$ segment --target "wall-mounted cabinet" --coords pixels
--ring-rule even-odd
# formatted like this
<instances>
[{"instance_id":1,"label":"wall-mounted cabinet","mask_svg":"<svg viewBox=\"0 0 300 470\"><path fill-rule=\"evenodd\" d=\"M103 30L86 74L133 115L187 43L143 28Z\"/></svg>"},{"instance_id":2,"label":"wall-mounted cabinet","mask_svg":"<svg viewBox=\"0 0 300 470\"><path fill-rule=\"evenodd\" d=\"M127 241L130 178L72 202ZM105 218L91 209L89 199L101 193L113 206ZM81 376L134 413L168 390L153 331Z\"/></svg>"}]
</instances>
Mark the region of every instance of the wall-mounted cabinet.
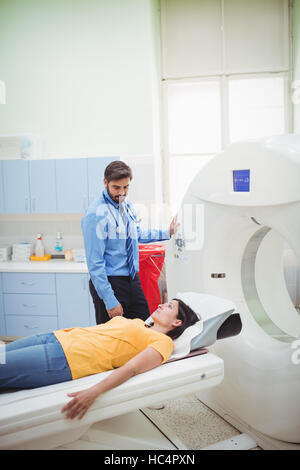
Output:
<instances>
[{"instance_id":1,"label":"wall-mounted cabinet","mask_svg":"<svg viewBox=\"0 0 300 470\"><path fill-rule=\"evenodd\" d=\"M111 161L119 160L119 157L94 158L34 160L6 160L0 161L0 213L10 214L49 213L80 213L85 211L90 203L97 197L99 197L103 188L103 177L105 168Z\"/></svg>"},{"instance_id":2,"label":"wall-mounted cabinet","mask_svg":"<svg viewBox=\"0 0 300 470\"><path fill-rule=\"evenodd\" d=\"M29 176L29 168L28 161L20 160L8 160L2 162L3 174L3 178L4 208L4 213L30 213L30 199Z\"/></svg>"},{"instance_id":3,"label":"wall-mounted cabinet","mask_svg":"<svg viewBox=\"0 0 300 470\"><path fill-rule=\"evenodd\" d=\"M56 192L55 163L55 160L32 160L28 161L29 167L30 193L30 209L31 213L57 213Z\"/></svg>"},{"instance_id":4,"label":"wall-mounted cabinet","mask_svg":"<svg viewBox=\"0 0 300 470\"><path fill-rule=\"evenodd\" d=\"M65 213L82 212L87 209L88 201L88 187L87 164L87 159L64 159L60 160L56 160L56 169L57 199L57 213Z\"/></svg>"},{"instance_id":5,"label":"wall-mounted cabinet","mask_svg":"<svg viewBox=\"0 0 300 470\"><path fill-rule=\"evenodd\" d=\"M6 328L4 310L3 297L2 278L2 273L0 273L0 335L6 333Z\"/></svg>"},{"instance_id":6,"label":"wall-mounted cabinet","mask_svg":"<svg viewBox=\"0 0 300 470\"><path fill-rule=\"evenodd\" d=\"M4 193L3 176L3 161L0 161L0 213L4 213Z\"/></svg>"}]
</instances>

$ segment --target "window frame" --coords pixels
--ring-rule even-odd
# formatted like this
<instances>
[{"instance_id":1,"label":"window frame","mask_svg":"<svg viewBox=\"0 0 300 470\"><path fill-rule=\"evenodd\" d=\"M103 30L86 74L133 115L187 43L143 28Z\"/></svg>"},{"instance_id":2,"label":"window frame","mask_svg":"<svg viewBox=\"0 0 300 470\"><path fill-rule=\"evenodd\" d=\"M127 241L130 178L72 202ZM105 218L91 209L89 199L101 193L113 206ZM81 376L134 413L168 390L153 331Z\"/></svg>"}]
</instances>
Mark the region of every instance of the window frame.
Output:
<instances>
[{"instance_id":1,"label":"window frame","mask_svg":"<svg viewBox=\"0 0 300 470\"><path fill-rule=\"evenodd\" d=\"M160 5L161 25L160 29L162 74L161 79L161 94L162 98L161 115L162 131L161 135L162 141L162 160L163 202L167 204L171 204L170 195L170 185L169 176L170 160L172 157L185 156L206 156L211 154L208 152L204 153L184 154L170 154L168 147L169 138L168 133L168 109L167 88L169 84L176 82L184 83L199 82L205 80L210 80L219 81L220 85L220 95L221 137L221 152L230 144L229 119L229 81L233 79L242 79L270 77L283 77L284 81L284 132L288 133L292 132L293 126L291 93L292 73L291 67L292 61L292 3L287 0L284 9L284 39L285 67L279 67L275 70L230 70L225 67L226 61L224 19L224 0L221 0L222 20L222 29L223 27L222 42L223 69L214 73L202 73L198 75L183 74L180 76L166 76L165 71L165 62L163 44L165 37L165 4L164 0L160 0ZM212 156L217 153L211 153Z\"/></svg>"},{"instance_id":2,"label":"window frame","mask_svg":"<svg viewBox=\"0 0 300 470\"><path fill-rule=\"evenodd\" d=\"M290 77L288 72L264 73L246 74L239 74L221 75L193 78L187 78L177 79L176 82L185 83L197 83L209 80L215 81L219 81L220 91L219 95L220 99L221 133L220 139L221 143L221 152L230 144L229 99L229 81L236 79L267 78L282 77L284 82L284 132L288 133L292 132L292 107L290 101ZM164 184L163 199L165 203L170 204L170 184L169 180L170 168L170 160L174 157L195 156L200 157L209 155L213 156L218 152L187 153L171 154L169 150L168 119L168 97L167 88L169 84L173 84L175 80L164 80L162 84L162 92L163 100L162 111L163 115L162 124L163 129L162 136L163 143L162 147L163 159L163 178Z\"/></svg>"}]
</instances>

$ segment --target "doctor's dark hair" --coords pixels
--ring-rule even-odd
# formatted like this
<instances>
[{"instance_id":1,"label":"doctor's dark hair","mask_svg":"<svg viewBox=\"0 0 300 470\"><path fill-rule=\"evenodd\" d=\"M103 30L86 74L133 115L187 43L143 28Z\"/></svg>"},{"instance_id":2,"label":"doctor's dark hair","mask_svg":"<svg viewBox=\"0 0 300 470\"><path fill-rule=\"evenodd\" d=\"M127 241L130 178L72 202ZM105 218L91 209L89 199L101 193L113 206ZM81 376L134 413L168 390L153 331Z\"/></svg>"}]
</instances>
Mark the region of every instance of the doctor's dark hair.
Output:
<instances>
[{"instance_id":1,"label":"doctor's dark hair","mask_svg":"<svg viewBox=\"0 0 300 470\"><path fill-rule=\"evenodd\" d=\"M132 173L131 169L128 165L121 161L112 161L106 168L104 173L104 177L107 181L108 183L112 180L119 180L125 178L130 178L131 181L132 179Z\"/></svg>"},{"instance_id":2,"label":"doctor's dark hair","mask_svg":"<svg viewBox=\"0 0 300 470\"><path fill-rule=\"evenodd\" d=\"M199 319L196 313L187 305L182 301L180 299L174 298L173 300L177 300L179 304L178 308L179 307L177 318L181 320L182 321L181 325L168 332L167 335L173 340L177 339L185 330L185 329L199 321Z\"/></svg>"}]
</instances>

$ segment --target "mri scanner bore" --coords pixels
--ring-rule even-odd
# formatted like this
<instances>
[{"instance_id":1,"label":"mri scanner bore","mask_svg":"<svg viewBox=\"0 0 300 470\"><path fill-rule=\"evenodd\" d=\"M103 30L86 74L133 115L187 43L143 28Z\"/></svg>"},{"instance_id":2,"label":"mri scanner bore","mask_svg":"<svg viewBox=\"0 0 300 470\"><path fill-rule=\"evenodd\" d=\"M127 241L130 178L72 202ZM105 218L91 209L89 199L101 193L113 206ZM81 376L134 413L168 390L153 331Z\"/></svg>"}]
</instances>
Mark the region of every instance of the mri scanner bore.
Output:
<instances>
[{"instance_id":1,"label":"mri scanner bore","mask_svg":"<svg viewBox=\"0 0 300 470\"><path fill-rule=\"evenodd\" d=\"M299 282L300 250L300 135L282 135L261 139L234 143L207 163L193 180L182 202L181 211L182 232L180 243L174 239L167 252L168 291L171 296L179 290L199 292L229 299L234 303L244 325L240 335L214 344L211 350L225 361L225 377L222 383L216 387L200 394L199 398L238 427L262 434L278 442L300 443L300 366L298 361L300 341L299 285L297 293L297 275ZM184 211L187 206L202 215L201 220L202 226L192 230L187 227ZM286 265L287 253L293 257L292 267ZM201 231L201 239L195 235Z\"/></svg>"}]
</instances>

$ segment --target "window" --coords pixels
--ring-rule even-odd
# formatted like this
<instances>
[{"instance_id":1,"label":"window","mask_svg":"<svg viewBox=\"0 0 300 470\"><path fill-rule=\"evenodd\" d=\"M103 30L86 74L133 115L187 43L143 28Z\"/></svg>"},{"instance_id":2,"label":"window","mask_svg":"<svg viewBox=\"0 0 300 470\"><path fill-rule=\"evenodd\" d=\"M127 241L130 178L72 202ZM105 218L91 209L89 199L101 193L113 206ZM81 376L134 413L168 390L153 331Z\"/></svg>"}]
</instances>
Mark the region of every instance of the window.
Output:
<instances>
[{"instance_id":1,"label":"window","mask_svg":"<svg viewBox=\"0 0 300 470\"><path fill-rule=\"evenodd\" d=\"M230 142L250 138L256 138L284 133L285 129L284 96L284 77L268 77L266 78L255 78L233 79L229 79L229 122Z\"/></svg>"},{"instance_id":2,"label":"window","mask_svg":"<svg viewBox=\"0 0 300 470\"><path fill-rule=\"evenodd\" d=\"M166 162L164 180L165 186L165 201L178 207L192 179L204 164L217 152L221 151L232 142L243 139L256 138L289 132L289 115L288 82L290 74L289 53L290 44L289 27L289 0L194 0L161 0L162 73L164 101L164 158Z\"/></svg>"},{"instance_id":3,"label":"window","mask_svg":"<svg viewBox=\"0 0 300 470\"><path fill-rule=\"evenodd\" d=\"M172 205L172 213L176 213L179 209L183 198L187 189L195 176L200 170L212 157L211 155L203 155L199 156L175 156L170 158L169 171L169 181L170 201Z\"/></svg>"},{"instance_id":4,"label":"window","mask_svg":"<svg viewBox=\"0 0 300 470\"><path fill-rule=\"evenodd\" d=\"M220 103L220 92L219 81L202 81L194 83L172 84L168 84L167 88L168 124L168 148L170 154L191 154L220 151L221 147L221 126Z\"/></svg>"},{"instance_id":5,"label":"window","mask_svg":"<svg viewBox=\"0 0 300 470\"><path fill-rule=\"evenodd\" d=\"M177 211L184 195L193 178L204 164L210 159L213 154L221 150L221 119L220 96L220 80L186 81L182 83L168 83L166 87L167 103L167 145L169 157L168 185L169 191L169 201L173 206L173 210Z\"/></svg>"}]
</instances>

